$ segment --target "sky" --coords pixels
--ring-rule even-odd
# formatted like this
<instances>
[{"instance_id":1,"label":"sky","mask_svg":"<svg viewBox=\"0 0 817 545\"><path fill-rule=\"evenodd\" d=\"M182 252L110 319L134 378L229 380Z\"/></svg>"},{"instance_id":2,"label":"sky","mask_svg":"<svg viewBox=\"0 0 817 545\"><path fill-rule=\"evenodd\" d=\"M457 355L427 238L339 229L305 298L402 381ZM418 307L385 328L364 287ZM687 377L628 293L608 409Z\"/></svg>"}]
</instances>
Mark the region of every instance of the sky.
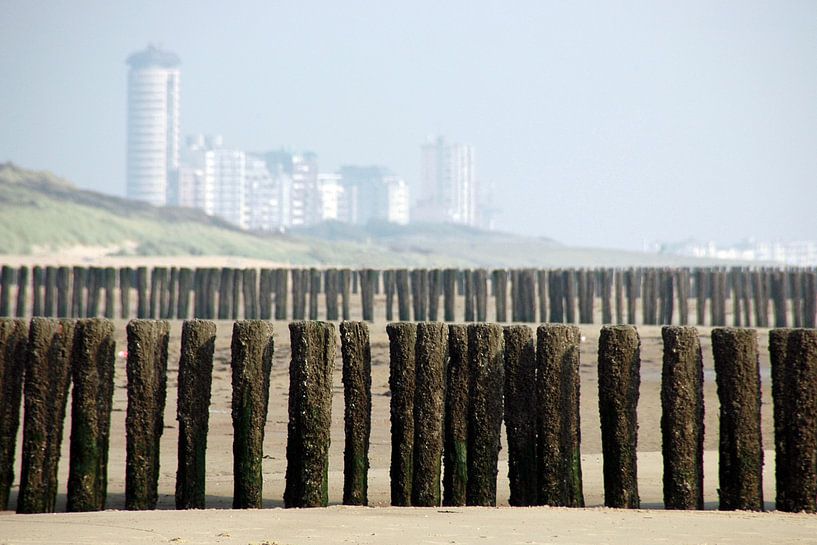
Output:
<instances>
[{"instance_id":1,"label":"sky","mask_svg":"<svg viewBox=\"0 0 817 545\"><path fill-rule=\"evenodd\" d=\"M123 196L125 183L126 56L153 42L181 57L182 133L222 133L226 145L252 151L283 148L316 151L323 172L348 164L386 165L413 185L419 185L420 147L432 134L475 146L477 179L493 186L497 228L583 246L641 249L645 241L712 240L728 244L749 237L765 240L817 240L817 1L424 1L237 1L233 2L0 0L0 161L10 160L26 168L49 170L85 188Z\"/></svg>"}]
</instances>

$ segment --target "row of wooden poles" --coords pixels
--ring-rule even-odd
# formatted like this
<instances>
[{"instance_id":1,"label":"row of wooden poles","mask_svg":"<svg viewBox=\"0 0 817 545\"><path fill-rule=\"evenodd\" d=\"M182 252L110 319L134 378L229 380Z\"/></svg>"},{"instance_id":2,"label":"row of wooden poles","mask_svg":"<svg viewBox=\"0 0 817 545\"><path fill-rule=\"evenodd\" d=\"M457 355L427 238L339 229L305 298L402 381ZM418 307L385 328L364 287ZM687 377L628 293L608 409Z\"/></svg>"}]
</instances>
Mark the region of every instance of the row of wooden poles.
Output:
<instances>
[{"instance_id":1,"label":"row of wooden poles","mask_svg":"<svg viewBox=\"0 0 817 545\"><path fill-rule=\"evenodd\" d=\"M418 323L402 322L387 324L390 347L391 432L391 504L399 506L496 505L501 423L506 424L511 505L583 506L579 404L579 328L573 325L541 324L535 332L527 325ZM0 319L2 358L0 381L0 509L7 506L22 390L25 408L18 513L53 512L57 494L57 472L69 384L73 384L67 509L72 512L105 509L110 420L114 380L114 326L108 319L32 319L28 327L23 320ZM327 506L333 368L337 341L335 324L315 321L290 322L291 351L285 507ZM815 512L817 502L817 329L776 329L770 332L776 461L776 506L778 510ZM720 406L719 508L763 510L761 418L757 332L743 328L715 328L711 336ZM662 417L664 505L669 509L703 509L704 381L701 347L695 327L666 325L663 329ZM158 500L159 454L166 395L169 324L160 320L132 320L127 326L126 509L154 509ZM637 408L640 380L640 340L635 326L603 326L598 345L598 397L602 439L605 506L639 508L637 473ZM261 508L263 444L274 346L272 324L266 320L235 321L231 338L234 508ZM175 499L177 509L205 507L205 458L216 326L212 321L190 320L183 323L178 383L178 464ZM371 363L368 325L364 322L343 322L339 325L343 367L345 440L343 504L367 505L371 406Z\"/></svg>"},{"instance_id":2,"label":"row of wooden poles","mask_svg":"<svg viewBox=\"0 0 817 545\"><path fill-rule=\"evenodd\" d=\"M351 320L351 297L360 292L362 321L374 321L377 295L384 294L386 321L488 321L488 297L494 297L494 319L498 322L594 323L599 306L601 323L658 324L776 327L814 327L817 314L817 270L798 268L727 268L535 269L491 270L431 269L365 270L337 269L263 269L147 267L129 268L71 267L2 267L0 274L0 316L93 317L159 319L307 319ZM457 316L457 300L464 300L464 316ZM691 301L695 302L694 317L690 312Z\"/></svg>"}]
</instances>

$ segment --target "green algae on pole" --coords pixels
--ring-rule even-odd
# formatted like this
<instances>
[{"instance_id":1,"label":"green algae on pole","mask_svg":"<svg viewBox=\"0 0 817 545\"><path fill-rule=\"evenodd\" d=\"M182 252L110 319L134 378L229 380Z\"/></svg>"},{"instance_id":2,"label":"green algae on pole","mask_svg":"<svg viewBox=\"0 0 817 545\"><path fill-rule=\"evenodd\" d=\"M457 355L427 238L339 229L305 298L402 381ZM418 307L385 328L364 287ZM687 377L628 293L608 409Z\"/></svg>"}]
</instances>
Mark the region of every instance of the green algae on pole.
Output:
<instances>
[{"instance_id":1,"label":"green algae on pole","mask_svg":"<svg viewBox=\"0 0 817 545\"><path fill-rule=\"evenodd\" d=\"M159 454L160 441L164 428L164 412L166 399L169 322L162 320L132 320L126 325L128 347L126 368L128 399L126 419L126 471L125 504L127 510L154 510L158 500Z\"/></svg>"},{"instance_id":2,"label":"green algae on pole","mask_svg":"<svg viewBox=\"0 0 817 545\"><path fill-rule=\"evenodd\" d=\"M412 495L414 439L414 408L416 381L415 364L415 353L417 334L417 324L409 322L389 323L386 328L390 343L390 370L389 383L391 395L390 404L391 430L391 459L390 468L391 506L410 506Z\"/></svg>"},{"instance_id":3,"label":"green algae on pole","mask_svg":"<svg viewBox=\"0 0 817 545\"><path fill-rule=\"evenodd\" d=\"M368 505L368 495L369 443L371 428L371 353L368 327L365 322L353 322L345 321L339 325L343 365L344 407L344 427L345 433L343 505Z\"/></svg>"},{"instance_id":4,"label":"green algae on pole","mask_svg":"<svg viewBox=\"0 0 817 545\"><path fill-rule=\"evenodd\" d=\"M536 377L537 437L537 448L538 504L557 506L584 507L580 445L581 441L579 401L580 389L580 347L581 331L576 325L546 324L537 327Z\"/></svg>"},{"instance_id":5,"label":"green algae on pole","mask_svg":"<svg viewBox=\"0 0 817 545\"><path fill-rule=\"evenodd\" d=\"M526 325L504 326L504 415L508 444L508 474L510 485L510 497L509 502L511 506L532 506L538 503L536 440L537 435L536 394L536 356L532 330Z\"/></svg>"},{"instance_id":6,"label":"green algae on pole","mask_svg":"<svg viewBox=\"0 0 817 545\"><path fill-rule=\"evenodd\" d=\"M714 328L711 334L718 395L720 402L720 435L719 482L720 510L763 510L762 472L763 462L763 452L760 419L761 391L760 386L757 334L755 330L735 328Z\"/></svg>"},{"instance_id":7,"label":"green algae on pole","mask_svg":"<svg viewBox=\"0 0 817 545\"><path fill-rule=\"evenodd\" d=\"M177 408L177 419L179 423L178 460L175 494L176 509L203 509L205 505L205 478L207 438L211 392L214 348L216 335L216 325L213 321L189 320L184 322L182 329L179 369Z\"/></svg>"},{"instance_id":8,"label":"green algae on pole","mask_svg":"<svg viewBox=\"0 0 817 545\"><path fill-rule=\"evenodd\" d=\"M817 408L817 329L777 329L770 332L769 345L772 367L776 455L775 460L776 492L776 509L781 511L814 513L817 509Z\"/></svg>"},{"instance_id":9,"label":"green algae on pole","mask_svg":"<svg viewBox=\"0 0 817 545\"><path fill-rule=\"evenodd\" d=\"M412 506L429 507L439 506L441 502L440 480L443 449L443 436L445 369L448 339L448 328L443 322L425 322L417 324L417 336L415 352L415 375L414 426L415 430L413 464Z\"/></svg>"},{"instance_id":10,"label":"green algae on pole","mask_svg":"<svg viewBox=\"0 0 817 545\"><path fill-rule=\"evenodd\" d=\"M70 512L104 510L107 492L107 471L111 412L113 395L115 353L114 326L110 320L91 318L77 321L72 356L72 426L70 442L70 463L66 509Z\"/></svg>"},{"instance_id":11,"label":"green algae on pole","mask_svg":"<svg viewBox=\"0 0 817 545\"><path fill-rule=\"evenodd\" d=\"M469 408L469 369L468 346L468 330L466 325L453 324L448 326L448 362L446 372L445 410L444 425L444 445L443 506L462 506L466 504L468 432Z\"/></svg>"},{"instance_id":12,"label":"green algae on pole","mask_svg":"<svg viewBox=\"0 0 817 545\"><path fill-rule=\"evenodd\" d=\"M15 447L20 418L20 405L22 397L22 387L27 355L28 334L25 321L20 319L0 319L0 512L7 509L10 488L14 479L14 461Z\"/></svg>"},{"instance_id":13,"label":"green algae on pole","mask_svg":"<svg viewBox=\"0 0 817 545\"><path fill-rule=\"evenodd\" d=\"M476 323L468 326L469 380L470 404L468 434L468 479L466 489L466 505L483 506L496 506L497 465L500 446L500 436L503 412L504 365L503 360L503 328L498 324Z\"/></svg>"},{"instance_id":14,"label":"green algae on pole","mask_svg":"<svg viewBox=\"0 0 817 545\"><path fill-rule=\"evenodd\" d=\"M661 390L662 413L661 422L663 465L663 495L665 509L704 509L703 485L704 423L703 364L701 349L697 331L694 327L682 326L664 326L662 330L663 346L663 364Z\"/></svg>"},{"instance_id":15,"label":"green algae on pole","mask_svg":"<svg viewBox=\"0 0 817 545\"><path fill-rule=\"evenodd\" d=\"M68 391L71 379L71 355L74 338L74 321L43 318L33 318L30 325L24 384L25 410L20 487L17 506L18 513L41 513L54 511L57 493L57 473L62 441Z\"/></svg>"},{"instance_id":16,"label":"green algae on pole","mask_svg":"<svg viewBox=\"0 0 817 545\"><path fill-rule=\"evenodd\" d=\"M232 400L234 489L233 509L261 508L263 480L262 469L264 430L268 409L270 376L274 347L272 323L260 320L235 321L233 328L231 351L232 385L233 393Z\"/></svg>"},{"instance_id":17,"label":"green algae on pole","mask_svg":"<svg viewBox=\"0 0 817 545\"><path fill-rule=\"evenodd\" d=\"M284 504L286 508L323 507L328 506L328 476L332 395L332 379L335 350L335 327L333 323L316 321L297 321L289 324L292 352L290 368L288 435L286 453L287 457L286 484L284 494Z\"/></svg>"},{"instance_id":18,"label":"green algae on pole","mask_svg":"<svg viewBox=\"0 0 817 545\"><path fill-rule=\"evenodd\" d=\"M640 340L635 327L628 325L616 326L603 326L599 339L598 362L599 411L601 423L605 506L620 508L638 508L640 504L637 482L637 408L640 380Z\"/></svg>"}]
</instances>

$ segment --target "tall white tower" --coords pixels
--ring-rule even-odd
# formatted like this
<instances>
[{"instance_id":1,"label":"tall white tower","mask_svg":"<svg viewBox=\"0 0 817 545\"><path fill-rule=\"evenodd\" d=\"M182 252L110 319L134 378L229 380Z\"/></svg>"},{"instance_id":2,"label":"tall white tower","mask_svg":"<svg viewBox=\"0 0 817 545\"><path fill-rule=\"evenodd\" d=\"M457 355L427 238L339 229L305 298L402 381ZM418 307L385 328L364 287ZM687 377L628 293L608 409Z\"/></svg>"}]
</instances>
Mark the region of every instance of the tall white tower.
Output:
<instances>
[{"instance_id":1,"label":"tall white tower","mask_svg":"<svg viewBox=\"0 0 817 545\"><path fill-rule=\"evenodd\" d=\"M477 225L477 188L474 165L474 146L463 144L448 144L441 136L431 140L421 147L421 195L416 207L416 218L422 221L445 222L473 226Z\"/></svg>"},{"instance_id":2,"label":"tall white tower","mask_svg":"<svg viewBox=\"0 0 817 545\"><path fill-rule=\"evenodd\" d=\"M180 140L179 112L180 106L180 85L179 58L173 53L152 46L131 55L126 59L129 66L128 83L127 158L127 183L126 192L128 198L144 201L157 206L176 202L175 189L178 183Z\"/></svg>"}]
</instances>

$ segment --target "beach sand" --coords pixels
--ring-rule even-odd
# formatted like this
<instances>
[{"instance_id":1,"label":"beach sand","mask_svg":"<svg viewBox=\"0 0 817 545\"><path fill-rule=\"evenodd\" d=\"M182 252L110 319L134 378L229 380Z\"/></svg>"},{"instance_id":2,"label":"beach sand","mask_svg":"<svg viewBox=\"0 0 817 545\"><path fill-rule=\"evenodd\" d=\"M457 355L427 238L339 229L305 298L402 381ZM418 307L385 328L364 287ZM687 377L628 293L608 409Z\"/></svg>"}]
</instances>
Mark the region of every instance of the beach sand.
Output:
<instances>
[{"instance_id":1,"label":"beach sand","mask_svg":"<svg viewBox=\"0 0 817 545\"><path fill-rule=\"evenodd\" d=\"M283 510L288 390L289 334L286 322L275 322L275 349L264 450L264 510L231 511L233 489L230 354L231 321L218 321L207 457L206 511L173 511L177 454L176 392L181 322L171 322L171 331L165 428L161 444L161 468L158 511L124 513L124 508L126 379L124 358L117 357L111 433L107 511L99 513L64 514L70 416L67 420L59 474L60 488L56 514L16 515L10 511L0 514L0 543L384 543L601 543L624 544L649 543L817 543L817 515L776 513L718 512L717 478L718 406L708 328L699 328L704 355L706 416L705 499L707 512L672 512L663 510L660 420L661 340L659 327L639 326L642 348L638 457L639 485L642 509L630 511L603 508L602 464L597 395L596 355L600 325L582 325L581 374L582 464L587 509L508 507L507 450L501 450L498 480L498 508L388 508L390 446L388 341L383 320L371 325L373 398L368 507L341 507L344 436L340 349L335 363L330 460L330 507L326 509ZM773 429L767 331L759 330L763 397L762 418L766 461L764 471L764 496L767 511L774 510L774 470ZM125 320L116 320L117 352L126 349ZM15 473L18 480L21 440L18 436ZM10 507L16 506L17 480L11 494Z\"/></svg>"}]
</instances>

